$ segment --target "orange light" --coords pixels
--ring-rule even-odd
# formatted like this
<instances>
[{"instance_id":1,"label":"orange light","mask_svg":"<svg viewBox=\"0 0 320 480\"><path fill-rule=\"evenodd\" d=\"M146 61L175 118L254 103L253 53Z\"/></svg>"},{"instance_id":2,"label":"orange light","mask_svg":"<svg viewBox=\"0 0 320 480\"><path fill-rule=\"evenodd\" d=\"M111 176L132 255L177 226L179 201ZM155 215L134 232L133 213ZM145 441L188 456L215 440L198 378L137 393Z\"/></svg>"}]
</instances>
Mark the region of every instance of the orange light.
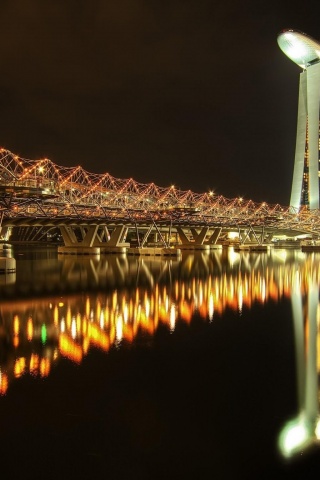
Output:
<instances>
[{"instance_id":1,"label":"orange light","mask_svg":"<svg viewBox=\"0 0 320 480\"><path fill-rule=\"evenodd\" d=\"M27 337L28 341L31 341L33 337L33 324L32 319L33 318L29 317L27 323Z\"/></svg>"},{"instance_id":2,"label":"orange light","mask_svg":"<svg viewBox=\"0 0 320 480\"><path fill-rule=\"evenodd\" d=\"M68 335L64 334L60 334L59 339L59 349L62 355L68 358L77 363L81 363L83 356L81 347L73 341L72 340Z\"/></svg>"},{"instance_id":3,"label":"orange light","mask_svg":"<svg viewBox=\"0 0 320 480\"><path fill-rule=\"evenodd\" d=\"M95 324L91 322L88 326L88 338L89 338L91 343L92 343L98 347L106 351L109 349L110 345L110 341L108 335L103 331Z\"/></svg>"},{"instance_id":4,"label":"orange light","mask_svg":"<svg viewBox=\"0 0 320 480\"><path fill-rule=\"evenodd\" d=\"M19 333L19 320L18 315L15 315L13 321L13 329L14 335L18 335Z\"/></svg>"},{"instance_id":5,"label":"orange light","mask_svg":"<svg viewBox=\"0 0 320 480\"><path fill-rule=\"evenodd\" d=\"M57 306L55 306L54 309L53 313L54 325L57 326L58 324L59 315Z\"/></svg>"},{"instance_id":6,"label":"orange light","mask_svg":"<svg viewBox=\"0 0 320 480\"><path fill-rule=\"evenodd\" d=\"M21 358L16 359L14 366L14 374L16 378L18 378L24 373L25 367L25 358L21 357Z\"/></svg>"},{"instance_id":7,"label":"orange light","mask_svg":"<svg viewBox=\"0 0 320 480\"><path fill-rule=\"evenodd\" d=\"M42 377L45 377L49 375L50 369L50 362L48 358L42 358L40 364L40 373Z\"/></svg>"},{"instance_id":8,"label":"orange light","mask_svg":"<svg viewBox=\"0 0 320 480\"><path fill-rule=\"evenodd\" d=\"M0 379L0 395L5 395L7 391L8 387L8 378L6 374L1 374Z\"/></svg>"},{"instance_id":9,"label":"orange light","mask_svg":"<svg viewBox=\"0 0 320 480\"><path fill-rule=\"evenodd\" d=\"M30 360L30 365L29 367L30 373L35 375L37 373L39 366L39 356L35 354L32 354Z\"/></svg>"}]
</instances>

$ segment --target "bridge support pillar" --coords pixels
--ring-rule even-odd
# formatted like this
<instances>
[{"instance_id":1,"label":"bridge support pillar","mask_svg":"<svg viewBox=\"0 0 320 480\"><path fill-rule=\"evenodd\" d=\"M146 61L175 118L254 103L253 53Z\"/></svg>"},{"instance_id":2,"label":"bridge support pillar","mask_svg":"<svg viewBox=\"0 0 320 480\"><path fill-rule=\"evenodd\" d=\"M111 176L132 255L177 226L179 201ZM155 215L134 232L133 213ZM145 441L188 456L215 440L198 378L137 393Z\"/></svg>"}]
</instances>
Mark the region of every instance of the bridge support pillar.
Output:
<instances>
[{"instance_id":1,"label":"bridge support pillar","mask_svg":"<svg viewBox=\"0 0 320 480\"><path fill-rule=\"evenodd\" d=\"M130 247L130 243L125 242L126 237L128 232L128 227L121 225L117 225L113 230L110 235L108 242L103 242L95 243L95 245L99 246L101 252L106 254L111 253L126 253L128 247Z\"/></svg>"},{"instance_id":2,"label":"bridge support pillar","mask_svg":"<svg viewBox=\"0 0 320 480\"><path fill-rule=\"evenodd\" d=\"M252 227L251 227L239 234L240 243L242 244L249 243L255 243L259 244L263 243L262 235L261 234L259 235L256 233Z\"/></svg>"},{"instance_id":3,"label":"bridge support pillar","mask_svg":"<svg viewBox=\"0 0 320 480\"><path fill-rule=\"evenodd\" d=\"M127 232L128 229L124 226L123 225L119 225L114 228L114 229L111 234L110 239L107 243L108 245L113 247L116 246L122 246L123 242L123 240L126 236ZM129 244L124 245L128 247Z\"/></svg>"},{"instance_id":4,"label":"bridge support pillar","mask_svg":"<svg viewBox=\"0 0 320 480\"><path fill-rule=\"evenodd\" d=\"M190 240L189 240L184 231L181 227L177 227L177 233L179 237L180 241L182 245L182 246L189 245L191 244Z\"/></svg>"},{"instance_id":5,"label":"bridge support pillar","mask_svg":"<svg viewBox=\"0 0 320 480\"><path fill-rule=\"evenodd\" d=\"M234 250L268 251L274 246L271 241L273 234L271 233L267 234L264 227L260 227L256 229L250 226L251 227L239 233L239 237L240 243Z\"/></svg>"},{"instance_id":6,"label":"bridge support pillar","mask_svg":"<svg viewBox=\"0 0 320 480\"><path fill-rule=\"evenodd\" d=\"M61 226L60 229L60 230L64 243L65 246L73 246L77 244L78 242L74 230L70 227L65 226Z\"/></svg>"},{"instance_id":7,"label":"bridge support pillar","mask_svg":"<svg viewBox=\"0 0 320 480\"><path fill-rule=\"evenodd\" d=\"M217 245L217 242L219 238L222 231L222 229L220 226L219 228L215 228L213 232L207 242L210 246Z\"/></svg>"},{"instance_id":8,"label":"bridge support pillar","mask_svg":"<svg viewBox=\"0 0 320 480\"><path fill-rule=\"evenodd\" d=\"M83 246L88 247L92 247L94 244L96 237L97 232L99 227L98 225L94 226L91 226L87 231L81 243Z\"/></svg>"},{"instance_id":9,"label":"bridge support pillar","mask_svg":"<svg viewBox=\"0 0 320 480\"><path fill-rule=\"evenodd\" d=\"M177 227L177 231L181 244L179 247L182 250L193 250L210 251L210 245L204 243L207 234L209 230L209 227L203 227L199 233L196 229L190 229L194 240L190 241L182 227Z\"/></svg>"},{"instance_id":10,"label":"bridge support pillar","mask_svg":"<svg viewBox=\"0 0 320 480\"><path fill-rule=\"evenodd\" d=\"M11 257L0 256L0 274L15 273L16 271L16 262L15 258ZM0 254L1 256L1 252L0 250Z\"/></svg>"},{"instance_id":11,"label":"bridge support pillar","mask_svg":"<svg viewBox=\"0 0 320 480\"><path fill-rule=\"evenodd\" d=\"M96 235L97 229L99 227L91 227L85 232L81 229L81 233L84 238L79 242L73 228L69 226L61 226L60 229L64 242L64 246L58 246L58 254L79 255L100 255L100 247L93 247L93 242Z\"/></svg>"},{"instance_id":12,"label":"bridge support pillar","mask_svg":"<svg viewBox=\"0 0 320 480\"><path fill-rule=\"evenodd\" d=\"M80 230L81 241L78 240L75 230L78 227L62 226L60 228L64 243L64 246L58 248L58 253L81 254L85 255L90 254L96 255L102 253L125 253L130 244L124 242L128 229L125 225L119 225L115 227L110 236L108 231L104 226L101 234L99 236L99 225L94 225L87 228L81 227Z\"/></svg>"},{"instance_id":13,"label":"bridge support pillar","mask_svg":"<svg viewBox=\"0 0 320 480\"><path fill-rule=\"evenodd\" d=\"M16 280L16 259L12 257L11 245L7 244L0 244L0 283L6 285L14 283Z\"/></svg>"},{"instance_id":14,"label":"bridge support pillar","mask_svg":"<svg viewBox=\"0 0 320 480\"><path fill-rule=\"evenodd\" d=\"M194 242L198 245L203 245L206 237L209 230L209 227L203 227L200 232L196 232L198 231L195 229L191 229L192 234L194 239Z\"/></svg>"},{"instance_id":15,"label":"bridge support pillar","mask_svg":"<svg viewBox=\"0 0 320 480\"><path fill-rule=\"evenodd\" d=\"M0 239L4 241L9 241L10 236L12 232L12 227L1 227L1 224L0 227Z\"/></svg>"}]
</instances>

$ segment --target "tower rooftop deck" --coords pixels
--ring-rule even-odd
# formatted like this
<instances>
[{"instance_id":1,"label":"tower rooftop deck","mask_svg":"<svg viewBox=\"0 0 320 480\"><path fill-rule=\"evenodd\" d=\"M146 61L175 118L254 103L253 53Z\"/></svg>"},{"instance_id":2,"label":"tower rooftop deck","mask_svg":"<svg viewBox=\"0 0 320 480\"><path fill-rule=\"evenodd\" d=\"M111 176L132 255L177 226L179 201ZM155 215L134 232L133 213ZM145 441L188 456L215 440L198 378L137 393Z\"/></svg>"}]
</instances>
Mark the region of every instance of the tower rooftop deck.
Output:
<instances>
[{"instance_id":1,"label":"tower rooftop deck","mask_svg":"<svg viewBox=\"0 0 320 480\"><path fill-rule=\"evenodd\" d=\"M279 33L277 40L280 48L292 61L304 69L320 61L320 42L315 40L306 34L298 30L286 29Z\"/></svg>"}]
</instances>

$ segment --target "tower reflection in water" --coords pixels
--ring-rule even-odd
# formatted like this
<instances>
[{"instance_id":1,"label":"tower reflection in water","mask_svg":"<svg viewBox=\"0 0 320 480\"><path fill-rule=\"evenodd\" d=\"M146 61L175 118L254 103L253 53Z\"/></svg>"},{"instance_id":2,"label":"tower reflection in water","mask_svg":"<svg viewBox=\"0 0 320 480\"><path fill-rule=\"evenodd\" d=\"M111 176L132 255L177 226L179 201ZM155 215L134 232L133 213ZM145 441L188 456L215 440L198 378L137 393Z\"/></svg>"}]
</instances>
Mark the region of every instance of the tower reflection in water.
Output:
<instances>
[{"instance_id":1,"label":"tower reflection in water","mask_svg":"<svg viewBox=\"0 0 320 480\"><path fill-rule=\"evenodd\" d=\"M279 448L284 457L290 458L299 452L318 443L320 439L320 422L319 411L320 391L318 383L318 376L320 372L320 328L319 279L312 269L302 272L296 271L293 281L291 296L295 338L298 412L296 416L285 424L279 436Z\"/></svg>"},{"instance_id":2,"label":"tower reflection in water","mask_svg":"<svg viewBox=\"0 0 320 480\"><path fill-rule=\"evenodd\" d=\"M250 309L254 303L277 302L283 298L291 298L296 350L297 396L299 410L296 417L284 425L279 437L279 448L284 457L289 457L320 440L318 375L320 371L319 295L320 263L317 254L304 255L299 252L276 251L264 254L234 253L231 249L228 254L213 253L209 256L193 255L183 257L183 261L130 259L111 256L104 260L70 258L60 259L61 265L58 275L51 275L52 284L63 285L66 290L85 290L85 294L68 294L16 301L8 299L1 302L0 311L1 318L0 333L1 350L0 363L0 394L5 396L11 381L27 374L44 377L48 376L54 364L64 357L79 364L91 348L97 348L107 352L111 348L129 345L142 335L150 339L160 325L164 325L173 333L177 322L190 323L195 315L209 322L222 315L226 309L232 309L240 315L244 308ZM41 290L41 285L36 283L36 289Z\"/></svg>"}]
</instances>

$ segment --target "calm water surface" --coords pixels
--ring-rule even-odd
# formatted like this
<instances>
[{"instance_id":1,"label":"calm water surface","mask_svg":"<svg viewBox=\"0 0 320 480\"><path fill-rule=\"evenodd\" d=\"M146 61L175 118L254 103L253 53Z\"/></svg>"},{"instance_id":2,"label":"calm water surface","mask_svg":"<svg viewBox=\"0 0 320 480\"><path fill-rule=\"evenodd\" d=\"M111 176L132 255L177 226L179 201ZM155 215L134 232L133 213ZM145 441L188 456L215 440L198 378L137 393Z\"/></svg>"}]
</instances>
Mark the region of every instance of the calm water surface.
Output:
<instances>
[{"instance_id":1,"label":"calm water surface","mask_svg":"<svg viewBox=\"0 0 320 480\"><path fill-rule=\"evenodd\" d=\"M12 254L17 260L17 273L0 276L0 445L2 478L178 479L183 478L242 479L315 478L320 468L319 382L320 363L316 348L320 345L319 322L320 255L291 250L257 254L225 250L208 254L184 255L180 261L149 257L145 259L112 255L99 258L58 257L54 248L39 248L14 247Z\"/></svg>"}]
</instances>

